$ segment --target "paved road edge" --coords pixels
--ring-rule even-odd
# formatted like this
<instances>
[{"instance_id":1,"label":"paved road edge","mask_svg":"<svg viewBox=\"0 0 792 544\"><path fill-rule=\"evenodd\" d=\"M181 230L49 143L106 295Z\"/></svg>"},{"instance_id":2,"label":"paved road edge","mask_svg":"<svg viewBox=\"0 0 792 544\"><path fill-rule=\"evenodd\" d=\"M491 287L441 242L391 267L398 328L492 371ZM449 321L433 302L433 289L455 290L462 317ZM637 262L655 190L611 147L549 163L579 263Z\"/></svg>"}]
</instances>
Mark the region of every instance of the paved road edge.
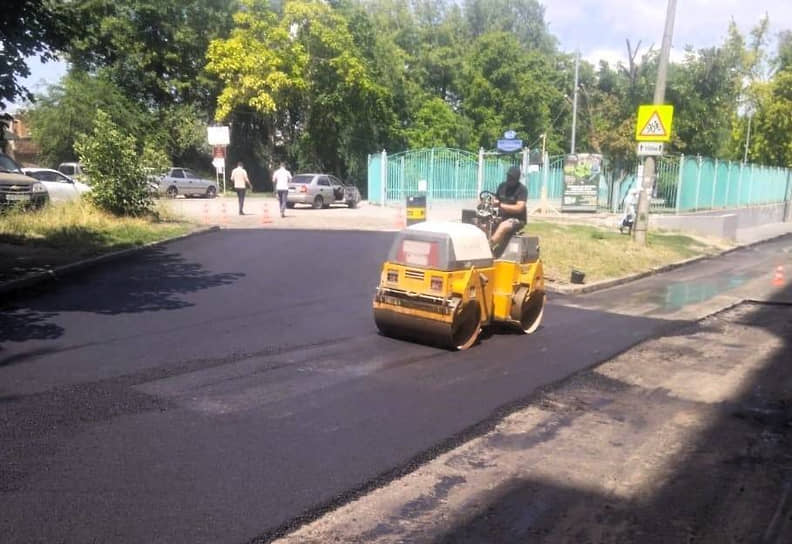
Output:
<instances>
[{"instance_id":1,"label":"paved road edge","mask_svg":"<svg viewBox=\"0 0 792 544\"><path fill-rule=\"evenodd\" d=\"M546 292L564 295L576 295L589 293L620 285L672 270L707 259L717 258L739 250L770 242L784 237L791 236L789 232L764 239L744 244L738 245L710 255L703 255L668 264L645 271L630 275L577 286L555 285L545 285Z\"/></svg>"},{"instance_id":2,"label":"paved road edge","mask_svg":"<svg viewBox=\"0 0 792 544\"><path fill-rule=\"evenodd\" d=\"M27 275L23 277L0 284L0 296L6 296L26 288L30 288L47 281L59 280L69 275L82 270L118 259L126 257L153 247L194 236L220 230L218 226L202 227L187 233L134 247L107 253L56 267L50 270Z\"/></svg>"}]
</instances>

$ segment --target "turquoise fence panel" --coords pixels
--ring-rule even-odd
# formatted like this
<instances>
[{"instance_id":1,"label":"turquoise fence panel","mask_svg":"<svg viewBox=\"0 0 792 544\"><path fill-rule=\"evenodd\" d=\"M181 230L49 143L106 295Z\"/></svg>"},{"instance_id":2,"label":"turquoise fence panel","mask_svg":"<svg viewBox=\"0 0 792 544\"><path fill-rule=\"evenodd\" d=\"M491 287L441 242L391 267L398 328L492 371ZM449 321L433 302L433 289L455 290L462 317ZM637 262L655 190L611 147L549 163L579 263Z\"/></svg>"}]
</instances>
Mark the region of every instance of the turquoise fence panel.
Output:
<instances>
[{"instance_id":1,"label":"turquoise fence panel","mask_svg":"<svg viewBox=\"0 0 792 544\"><path fill-rule=\"evenodd\" d=\"M368 180L367 187L367 196L370 203L383 204L382 199L382 154L372 154L368 156L368 172L367 176Z\"/></svg>"},{"instance_id":2,"label":"turquoise fence panel","mask_svg":"<svg viewBox=\"0 0 792 544\"><path fill-rule=\"evenodd\" d=\"M465 151L445 148L434 148L408 151L388 157L388 173L386 199L390 201L404 201L407 197L418 193L420 179L427 182L427 200L440 200L473 199L476 195L478 161L476 155Z\"/></svg>"},{"instance_id":3,"label":"turquoise fence panel","mask_svg":"<svg viewBox=\"0 0 792 544\"><path fill-rule=\"evenodd\" d=\"M716 170L716 183L713 202L713 208L727 208L727 197L730 184L730 167L731 163L727 161L719 161Z\"/></svg>"},{"instance_id":4,"label":"turquoise fence panel","mask_svg":"<svg viewBox=\"0 0 792 544\"><path fill-rule=\"evenodd\" d=\"M563 196L563 175L564 155L560 156L553 156L549 157L549 169L547 183L548 187L547 188L548 199L561 199Z\"/></svg>"},{"instance_id":5,"label":"turquoise fence panel","mask_svg":"<svg viewBox=\"0 0 792 544\"><path fill-rule=\"evenodd\" d=\"M701 169L698 194L696 202L696 210L711 209L712 202L713 190L715 178L715 169L714 160L707 158L701 158L699 168Z\"/></svg>"},{"instance_id":6,"label":"turquoise fence panel","mask_svg":"<svg viewBox=\"0 0 792 544\"><path fill-rule=\"evenodd\" d=\"M668 212L676 209L677 188L679 177L679 170L680 158L673 156L662 156L657 160L656 167L656 181L650 205L650 210L658 212Z\"/></svg>"},{"instance_id":7,"label":"turquoise fence panel","mask_svg":"<svg viewBox=\"0 0 792 544\"><path fill-rule=\"evenodd\" d=\"M696 208L696 204L699 176L699 165L697 157L686 157L683 164L680 193L678 196L679 200L679 210L684 211L692 210Z\"/></svg>"}]
</instances>

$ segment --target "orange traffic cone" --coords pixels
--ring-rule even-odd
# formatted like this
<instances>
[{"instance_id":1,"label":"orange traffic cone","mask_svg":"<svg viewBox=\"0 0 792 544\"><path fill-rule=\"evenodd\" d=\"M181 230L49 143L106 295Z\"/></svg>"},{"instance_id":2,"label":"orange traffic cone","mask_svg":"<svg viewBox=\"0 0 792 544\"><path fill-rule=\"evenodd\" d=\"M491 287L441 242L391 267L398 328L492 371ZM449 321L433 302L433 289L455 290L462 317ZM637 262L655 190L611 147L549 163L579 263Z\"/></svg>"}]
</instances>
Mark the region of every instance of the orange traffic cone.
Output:
<instances>
[{"instance_id":1,"label":"orange traffic cone","mask_svg":"<svg viewBox=\"0 0 792 544\"><path fill-rule=\"evenodd\" d=\"M269 214L269 207L266 203L262 205L261 224L262 225L271 224L272 220Z\"/></svg>"},{"instance_id":2,"label":"orange traffic cone","mask_svg":"<svg viewBox=\"0 0 792 544\"><path fill-rule=\"evenodd\" d=\"M776 287L780 287L784 285L785 281L784 275L783 266L779 265L776 269L774 277L772 283L772 285Z\"/></svg>"}]
</instances>

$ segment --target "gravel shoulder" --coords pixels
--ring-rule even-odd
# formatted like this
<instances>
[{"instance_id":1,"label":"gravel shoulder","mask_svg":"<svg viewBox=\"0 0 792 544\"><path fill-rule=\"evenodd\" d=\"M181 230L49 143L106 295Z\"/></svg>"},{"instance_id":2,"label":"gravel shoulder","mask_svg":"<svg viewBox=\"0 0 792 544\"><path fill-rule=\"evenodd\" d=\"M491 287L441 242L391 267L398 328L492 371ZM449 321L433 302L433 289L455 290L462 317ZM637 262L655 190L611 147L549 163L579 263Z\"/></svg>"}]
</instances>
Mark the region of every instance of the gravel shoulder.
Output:
<instances>
[{"instance_id":1,"label":"gravel shoulder","mask_svg":"<svg viewBox=\"0 0 792 544\"><path fill-rule=\"evenodd\" d=\"M540 393L528 406L511 414L486 434L440 456L410 474L329 513L277 541L284 544L315 542L485 542L764 542L792 542L792 376L787 369L792 358L792 305L744 303L707 318L681 327L675 333L645 342L605 363Z\"/></svg>"}]
</instances>

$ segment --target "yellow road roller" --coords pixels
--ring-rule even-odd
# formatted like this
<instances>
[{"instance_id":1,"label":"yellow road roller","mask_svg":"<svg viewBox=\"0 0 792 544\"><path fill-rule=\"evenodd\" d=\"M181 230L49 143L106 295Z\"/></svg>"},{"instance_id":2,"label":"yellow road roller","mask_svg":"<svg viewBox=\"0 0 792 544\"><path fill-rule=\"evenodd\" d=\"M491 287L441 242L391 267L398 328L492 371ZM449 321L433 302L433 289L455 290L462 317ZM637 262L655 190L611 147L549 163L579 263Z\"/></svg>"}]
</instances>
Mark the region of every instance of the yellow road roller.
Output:
<instances>
[{"instance_id":1,"label":"yellow road roller","mask_svg":"<svg viewBox=\"0 0 792 544\"><path fill-rule=\"evenodd\" d=\"M398 232L381 271L381 278L373 299L373 310L376 326L386 336L436 345L456 350L465 350L474 345L484 327L497 323L503 323L529 334L537 329L541 321L546 297L542 264L539 253L539 238L518 234L511 238L497 257L493 253L483 228L467 222L421 222Z\"/></svg>"}]
</instances>

